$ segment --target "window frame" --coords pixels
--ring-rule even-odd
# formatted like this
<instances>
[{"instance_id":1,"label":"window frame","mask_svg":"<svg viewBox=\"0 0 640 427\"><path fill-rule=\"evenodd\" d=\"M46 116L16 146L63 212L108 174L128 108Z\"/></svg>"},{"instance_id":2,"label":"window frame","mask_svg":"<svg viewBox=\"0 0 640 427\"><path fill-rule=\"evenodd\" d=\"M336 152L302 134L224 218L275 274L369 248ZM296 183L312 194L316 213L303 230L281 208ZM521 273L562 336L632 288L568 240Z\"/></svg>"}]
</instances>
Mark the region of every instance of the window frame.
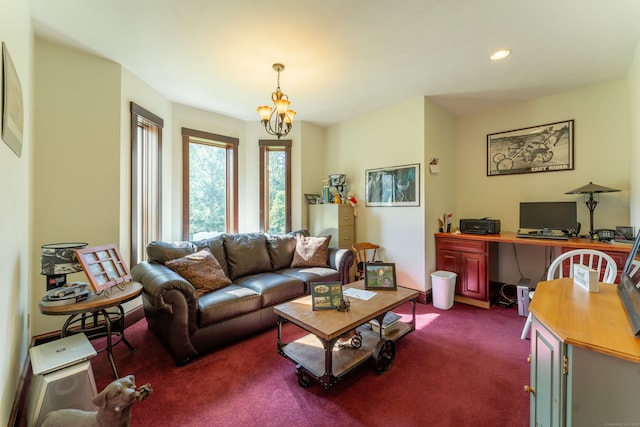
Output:
<instances>
[{"instance_id":1,"label":"window frame","mask_svg":"<svg viewBox=\"0 0 640 427\"><path fill-rule=\"evenodd\" d=\"M291 154L292 140L259 140L259 148L260 152L259 169L260 180L259 184L260 190L260 207L259 211L260 219L260 231L265 232L268 228L268 224L269 218L267 210L268 206L268 200L267 195L269 194L268 187L269 180L267 175L268 173L268 156L271 151L285 151L285 232L290 232L292 227L292 222L291 215L292 209L291 202L292 198L291 193Z\"/></svg>"},{"instance_id":2,"label":"window frame","mask_svg":"<svg viewBox=\"0 0 640 427\"><path fill-rule=\"evenodd\" d=\"M227 180L226 205L226 233L238 233L238 153L239 139L231 137L193 129L182 127L182 168L183 172L182 177L183 184L182 193L182 236L185 241L189 239L190 196L189 173L189 144L191 144L193 139L198 139L197 143L220 147L226 149L226 176Z\"/></svg>"},{"instance_id":3,"label":"window frame","mask_svg":"<svg viewBox=\"0 0 640 427\"><path fill-rule=\"evenodd\" d=\"M130 172L130 267L134 266L145 258L145 249L147 244L154 240L160 240L162 235L162 132L164 123L163 119L147 110L134 102L130 102L130 131L131 149ZM143 141L138 141L138 130L141 126L152 131L155 137L155 147L146 147L142 145L149 141L148 137L143 137ZM154 211L156 217L151 219L147 218L150 211L148 192L155 183L156 194ZM150 161L154 161L155 171L149 169ZM149 148L153 148L152 158L149 159ZM154 230L149 229L150 224L155 224ZM142 218L137 218L140 211ZM143 155L139 155L142 149ZM139 180L140 175L143 179Z\"/></svg>"}]
</instances>

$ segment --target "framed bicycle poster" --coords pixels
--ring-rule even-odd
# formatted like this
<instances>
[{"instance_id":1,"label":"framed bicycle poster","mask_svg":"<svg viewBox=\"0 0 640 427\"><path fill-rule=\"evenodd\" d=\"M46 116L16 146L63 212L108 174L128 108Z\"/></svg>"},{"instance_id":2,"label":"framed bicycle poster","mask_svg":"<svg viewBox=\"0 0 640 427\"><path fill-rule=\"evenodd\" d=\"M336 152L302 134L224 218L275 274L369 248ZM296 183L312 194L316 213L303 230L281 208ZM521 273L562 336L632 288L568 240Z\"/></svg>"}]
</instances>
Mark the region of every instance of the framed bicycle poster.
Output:
<instances>
[{"instance_id":1,"label":"framed bicycle poster","mask_svg":"<svg viewBox=\"0 0 640 427\"><path fill-rule=\"evenodd\" d=\"M574 120L564 121L487 135L487 176L570 170L574 170L573 151Z\"/></svg>"}]
</instances>

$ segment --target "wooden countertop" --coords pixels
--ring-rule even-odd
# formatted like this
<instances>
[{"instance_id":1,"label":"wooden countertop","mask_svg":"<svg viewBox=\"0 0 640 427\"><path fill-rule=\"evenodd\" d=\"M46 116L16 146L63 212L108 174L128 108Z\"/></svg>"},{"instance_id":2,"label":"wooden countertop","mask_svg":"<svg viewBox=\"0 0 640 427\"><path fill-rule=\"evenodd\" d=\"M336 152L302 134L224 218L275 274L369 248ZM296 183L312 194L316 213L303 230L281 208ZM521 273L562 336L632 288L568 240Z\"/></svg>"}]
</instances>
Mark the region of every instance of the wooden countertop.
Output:
<instances>
[{"instance_id":1,"label":"wooden countertop","mask_svg":"<svg viewBox=\"0 0 640 427\"><path fill-rule=\"evenodd\" d=\"M616 285L600 283L599 293L591 293L573 284L573 279L568 278L539 282L534 295L529 308L534 317L565 343L605 354L636 363L640 363L640 339L634 336L623 306L617 293Z\"/></svg>"},{"instance_id":2,"label":"wooden countertop","mask_svg":"<svg viewBox=\"0 0 640 427\"><path fill-rule=\"evenodd\" d=\"M496 234L478 234L456 233L435 233L435 237L472 240L488 242L509 243L544 246L558 246L575 249L582 248L596 249L611 252L622 252L626 253L630 252L632 246L624 244L615 244L597 241L586 238L571 238L567 240L542 239L517 237L515 232L507 232L509 231Z\"/></svg>"}]
</instances>

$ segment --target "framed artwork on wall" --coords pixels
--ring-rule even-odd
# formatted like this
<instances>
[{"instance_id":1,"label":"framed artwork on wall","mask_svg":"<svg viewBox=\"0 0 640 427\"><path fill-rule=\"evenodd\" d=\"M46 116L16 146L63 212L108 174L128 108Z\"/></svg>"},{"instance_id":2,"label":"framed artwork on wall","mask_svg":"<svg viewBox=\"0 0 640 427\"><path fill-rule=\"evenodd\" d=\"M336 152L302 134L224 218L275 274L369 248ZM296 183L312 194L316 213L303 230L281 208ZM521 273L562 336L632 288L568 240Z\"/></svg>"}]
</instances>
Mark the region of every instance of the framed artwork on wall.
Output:
<instances>
[{"instance_id":1,"label":"framed artwork on wall","mask_svg":"<svg viewBox=\"0 0 640 427\"><path fill-rule=\"evenodd\" d=\"M420 164L407 165L367 170L365 172L365 205L385 207L392 206L420 206L419 192L420 174Z\"/></svg>"},{"instance_id":2,"label":"framed artwork on wall","mask_svg":"<svg viewBox=\"0 0 640 427\"><path fill-rule=\"evenodd\" d=\"M565 121L491 134L487 134L487 176L558 171L574 169L573 153L574 147L574 120Z\"/></svg>"},{"instance_id":3,"label":"framed artwork on wall","mask_svg":"<svg viewBox=\"0 0 640 427\"><path fill-rule=\"evenodd\" d=\"M23 137L24 118L22 89L18 75L7 48L6 44L2 41L2 71L1 88L2 98L0 101L1 137L17 156L21 157Z\"/></svg>"}]
</instances>

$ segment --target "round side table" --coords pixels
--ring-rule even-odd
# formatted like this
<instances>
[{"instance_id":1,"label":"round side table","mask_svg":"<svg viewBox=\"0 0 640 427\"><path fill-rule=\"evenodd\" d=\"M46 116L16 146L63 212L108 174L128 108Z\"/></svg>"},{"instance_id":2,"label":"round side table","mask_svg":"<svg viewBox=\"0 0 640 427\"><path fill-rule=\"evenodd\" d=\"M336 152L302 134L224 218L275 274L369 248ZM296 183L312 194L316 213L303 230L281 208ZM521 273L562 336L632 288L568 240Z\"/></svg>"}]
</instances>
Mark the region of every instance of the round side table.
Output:
<instances>
[{"instance_id":1,"label":"round side table","mask_svg":"<svg viewBox=\"0 0 640 427\"><path fill-rule=\"evenodd\" d=\"M119 378L112 351L113 345L123 341L131 351L136 351L126 339L125 334L124 310L122 304L139 296L142 292L143 286L138 282L131 281L124 284L122 290L116 286L109 289L108 294L104 292L100 294L91 294L88 299L68 305L52 306L44 306L41 302L38 307L43 315L64 315L69 316L61 329L61 338L74 333L83 332L90 339L106 336L107 340L107 345L106 349L115 378ZM119 339L113 343L112 339L113 334Z\"/></svg>"}]
</instances>

